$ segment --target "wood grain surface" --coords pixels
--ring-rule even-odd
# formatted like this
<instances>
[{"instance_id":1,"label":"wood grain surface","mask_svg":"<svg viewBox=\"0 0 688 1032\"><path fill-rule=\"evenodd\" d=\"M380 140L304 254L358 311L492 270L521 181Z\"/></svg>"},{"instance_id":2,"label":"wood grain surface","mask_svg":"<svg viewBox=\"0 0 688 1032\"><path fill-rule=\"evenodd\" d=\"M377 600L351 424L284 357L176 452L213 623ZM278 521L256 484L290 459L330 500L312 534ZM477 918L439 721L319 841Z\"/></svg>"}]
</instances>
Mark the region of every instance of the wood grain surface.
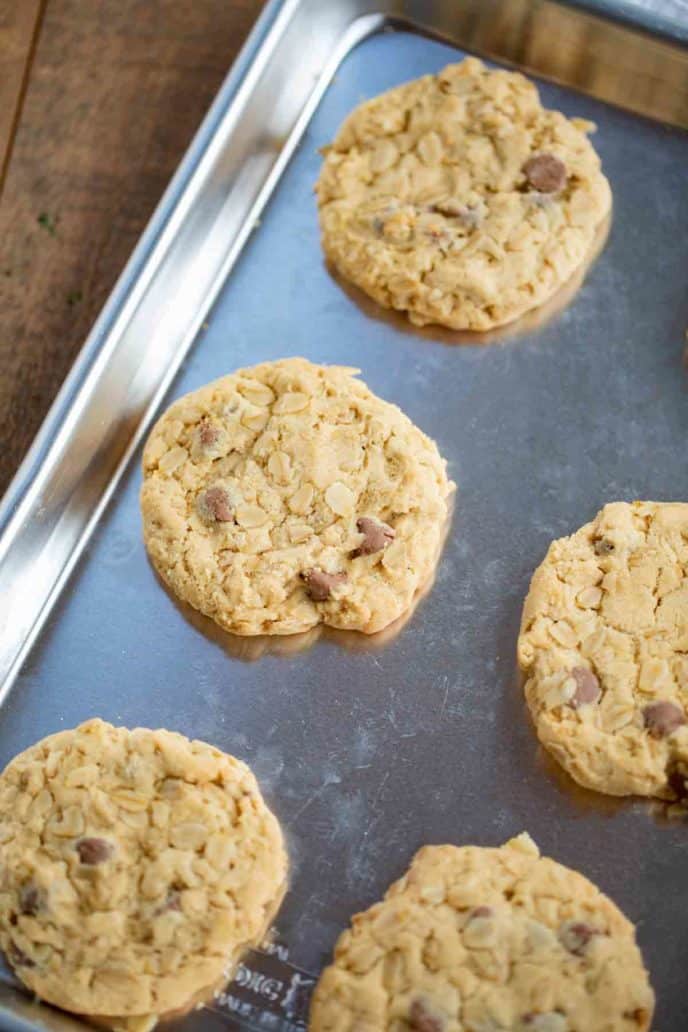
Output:
<instances>
[{"instance_id":1,"label":"wood grain surface","mask_svg":"<svg viewBox=\"0 0 688 1032\"><path fill-rule=\"evenodd\" d=\"M257 0L0 0L0 155L3 162L0 203L0 489L2 493L26 451L84 339L263 4Z\"/></svg>"},{"instance_id":2,"label":"wood grain surface","mask_svg":"<svg viewBox=\"0 0 688 1032\"><path fill-rule=\"evenodd\" d=\"M34 50L40 29L44 5L41 0L25 0L21 4L8 1L0 7L0 177L4 177L9 159L19 114L27 85Z\"/></svg>"}]
</instances>

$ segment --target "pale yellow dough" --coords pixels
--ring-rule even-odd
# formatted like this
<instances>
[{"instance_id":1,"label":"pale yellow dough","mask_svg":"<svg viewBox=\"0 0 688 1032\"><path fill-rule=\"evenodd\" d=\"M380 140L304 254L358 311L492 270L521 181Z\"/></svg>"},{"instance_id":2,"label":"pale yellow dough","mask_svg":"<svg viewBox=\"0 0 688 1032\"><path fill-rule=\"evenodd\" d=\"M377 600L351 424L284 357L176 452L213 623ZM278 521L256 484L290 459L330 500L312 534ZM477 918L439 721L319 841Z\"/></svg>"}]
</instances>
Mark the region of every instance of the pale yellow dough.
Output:
<instances>
[{"instance_id":1,"label":"pale yellow dough","mask_svg":"<svg viewBox=\"0 0 688 1032\"><path fill-rule=\"evenodd\" d=\"M288 863L277 821L265 805L253 775L243 763L206 744L169 731L116 728L98 719L49 737L17 756L0 776L0 944L21 981L43 999L69 1011L113 1019L109 1023L132 1029L153 1027L155 1017L187 1006L199 993L225 979L240 950L261 937L283 893Z\"/></svg>"},{"instance_id":2,"label":"pale yellow dough","mask_svg":"<svg viewBox=\"0 0 688 1032\"><path fill-rule=\"evenodd\" d=\"M688 766L688 503L620 502L606 505L595 519L570 537L554 541L533 578L524 608L518 647L518 661L526 676L525 693L540 741L581 785L613 795L635 794L670 798L685 795ZM581 698L581 687L587 690L587 698Z\"/></svg>"},{"instance_id":3,"label":"pale yellow dough","mask_svg":"<svg viewBox=\"0 0 688 1032\"><path fill-rule=\"evenodd\" d=\"M585 262L597 229L611 209L611 193L598 157L586 136L593 124L542 108L536 86L519 73L488 70L480 60L471 58L396 88L361 105L344 122L326 156L317 186L322 243L327 258L343 276L384 306L405 311L415 324L438 323L456 329L486 330L502 324L543 303ZM523 170L531 159L545 155L563 162L565 182L556 189L539 181L536 189Z\"/></svg>"},{"instance_id":4,"label":"pale yellow dough","mask_svg":"<svg viewBox=\"0 0 688 1032\"><path fill-rule=\"evenodd\" d=\"M635 938L633 927L616 906L582 875L540 855L529 836L522 834L499 848L428 846L417 853L407 874L389 889L383 901L353 918L352 925L338 940L333 964L323 972L315 992L310 1017L310 1032L644 1032L649 1029L655 1001Z\"/></svg>"},{"instance_id":5,"label":"pale yellow dough","mask_svg":"<svg viewBox=\"0 0 688 1032\"><path fill-rule=\"evenodd\" d=\"M248 635L302 632L318 624L370 633L383 629L408 609L433 570L446 518L450 485L437 447L397 407L376 397L348 368L316 365L295 357L238 371L176 401L155 426L144 451L144 480L141 496L145 543L156 569L177 595L233 633ZM320 598L309 578L329 578L329 593ZM369 554L358 554L366 541L358 526L372 527ZM215 510L208 512L208 491Z\"/></svg>"}]
</instances>

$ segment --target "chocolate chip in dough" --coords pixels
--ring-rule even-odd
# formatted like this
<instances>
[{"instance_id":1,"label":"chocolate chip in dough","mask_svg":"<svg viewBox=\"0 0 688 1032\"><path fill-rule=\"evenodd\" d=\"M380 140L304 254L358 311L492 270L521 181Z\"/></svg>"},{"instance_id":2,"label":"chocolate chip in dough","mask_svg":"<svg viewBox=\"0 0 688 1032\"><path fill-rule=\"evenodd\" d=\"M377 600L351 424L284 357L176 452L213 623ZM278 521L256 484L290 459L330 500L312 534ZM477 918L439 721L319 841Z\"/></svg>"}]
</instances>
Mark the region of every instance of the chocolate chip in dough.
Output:
<instances>
[{"instance_id":1,"label":"chocolate chip in dough","mask_svg":"<svg viewBox=\"0 0 688 1032\"><path fill-rule=\"evenodd\" d=\"M197 500L197 510L202 519L208 523L223 522L229 522L234 519L233 510L228 493L222 487L213 486L200 493Z\"/></svg>"},{"instance_id":2,"label":"chocolate chip in dough","mask_svg":"<svg viewBox=\"0 0 688 1032\"><path fill-rule=\"evenodd\" d=\"M429 1005L423 999L415 999L411 1005L409 1013L409 1023L410 1029L414 1032L444 1032L445 1024L444 1020L430 1009Z\"/></svg>"},{"instance_id":3,"label":"chocolate chip in dough","mask_svg":"<svg viewBox=\"0 0 688 1032\"><path fill-rule=\"evenodd\" d=\"M96 837L87 837L79 840L76 845L76 849L79 856L80 861L83 865L92 866L98 865L107 861L114 855L114 848L112 844L104 839Z\"/></svg>"},{"instance_id":4,"label":"chocolate chip in dough","mask_svg":"<svg viewBox=\"0 0 688 1032\"><path fill-rule=\"evenodd\" d=\"M659 739L667 737L686 723L686 717L679 706L667 700L663 700L644 706L643 715L645 727L653 737Z\"/></svg>"},{"instance_id":5,"label":"chocolate chip in dough","mask_svg":"<svg viewBox=\"0 0 688 1032\"><path fill-rule=\"evenodd\" d=\"M595 934L599 934L597 929L585 922L581 921L569 921L562 925L559 931L559 940L567 951L577 956L582 956L585 952L589 943Z\"/></svg>"},{"instance_id":6,"label":"chocolate chip in dough","mask_svg":"<svg viewBox=\"0 0 688 1032\"><path fill-rule=\"evenodd\" d=\"M567 172L565 164L553 154L545 153L530 157L523 166L523 171L529 184L540 193L549 194L556 193L562 190L567 181Z\"/></svg>"},{"instance_id":7,"label":"chocolate chip in dough","mask_svg":"<svg viewBox=\"0 0 688 1032\"><path fill-rule=\"evenodd\" d=\"M357 520L356 529L364 535L362 542L351 554L352 558L376 553L387 547L395 539L395 530L386 523L367 517L362 517Z\"/></svg>"},{"instance_id":8,"label":"chocolate chip in dough","mask_svg":"<svg viewBox=\"0 0 688 1032\"><path fill-rule=\"evenodd\" d=\"M595 553L599 556L605 556L614 552L615 548L614 543L604 538L597 538L594 543L594 547Z\"/></svg>"},{"instance_id":9,"label":"chocolate chip in dough","mask_svg":"<svg viewBox=\"0 0 688 1032\"><path fill-rule=\"evenodd\" d=\"M181 898L180 891L174 888L170 888L164 901L156 909L155 914L158 916L170 912L181 912Z\"/></svg>"},{"instance_id":10,"label":"chocolate chip in dough","mask_svg":"<svg viewBox=\"0 0 688 1032\"><path fill-rule=\"evenodd\" d=\"M29 883L21 887L19 895L19 906L22 914L28 916L35 916L38 912L41 906L40 894L37 888Z\"/></svg>"},{"instance_id":11,"label":"chocolate chip in dough","mask_svg":"<svg viewBox=\"0 0 688 1032\"><path fill-rule=\"evenodd\" d=\"M198 430L198 439L202 447L209 448L216 444L220 436L220 430L210 422L205 420L200 423Z\"/></svg>"},{"instance_id":12,"label":"chocolate chip in dough","mask_svg":"<svg viewBox=\"0 0 688 1032\"><path fill-rule=\"evenodd\" d=\"M571 675L576 684L575 692L570 701L570 706L575 709L581 706L595 702L600 697L600 686L599 681L595 674L589 669L585 667L580 666L571 669Z\"/></svg>"},{"instance_id":13,"label":"chocolate chip in dough","mask_svg":"<svg viewBox=\"0 0 688 1032\"><path fill-rule=\"evenodd\" d=\"M302 577L306 584L306 590L312 601L321 602L328 600L331 596L332 590L347 580L347 574L342 572L332 574L315 568L304 572Z\"/></svg>"}]
</instances>

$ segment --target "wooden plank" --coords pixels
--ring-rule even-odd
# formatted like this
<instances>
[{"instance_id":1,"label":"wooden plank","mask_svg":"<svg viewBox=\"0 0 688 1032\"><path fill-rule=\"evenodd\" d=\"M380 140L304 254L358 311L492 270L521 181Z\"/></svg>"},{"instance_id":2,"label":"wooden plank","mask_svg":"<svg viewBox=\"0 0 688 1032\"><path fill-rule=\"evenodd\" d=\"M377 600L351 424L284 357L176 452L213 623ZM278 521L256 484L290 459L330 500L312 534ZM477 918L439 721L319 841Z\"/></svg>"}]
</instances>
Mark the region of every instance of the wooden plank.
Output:
<instances>
[{"instance_id":1,"label":"wooden plank","mask_svg":"<svg viewBox=\"0 0 688 1032\"><path fill-rule=\"evenodd\" d=\"M15 129L30 68L44 4L41 0L0 0L0 193L6 170Z\"/></svg>"},{"instance_id":2,"label":"wooden plank","mask_svg":"<svg viewBox=\"0 0 688 1032\"><path fill-rule=\"evenodd\" d=\"M26 450L87 333L262 5L258 0L66 0L48 0L0 204L0 412L0 493L5 487Z\"/></svg>"}]
</instances>

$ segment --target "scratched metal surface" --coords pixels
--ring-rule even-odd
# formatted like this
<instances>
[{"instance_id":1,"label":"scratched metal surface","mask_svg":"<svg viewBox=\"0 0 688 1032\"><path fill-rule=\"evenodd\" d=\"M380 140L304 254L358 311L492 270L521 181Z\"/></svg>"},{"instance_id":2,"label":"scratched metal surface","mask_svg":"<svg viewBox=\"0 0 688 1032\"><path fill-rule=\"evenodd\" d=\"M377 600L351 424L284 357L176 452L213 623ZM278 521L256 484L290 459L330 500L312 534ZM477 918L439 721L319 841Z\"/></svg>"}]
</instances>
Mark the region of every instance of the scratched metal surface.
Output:
<instances>
[{"instance_id":1,"label":"scratched metal surface","mask_svg":"<svg viewBox=\"0 0 688 1032\"><path fill-rule=\"evenodd\" d=\"M292 863L290 889L276 924L295 964L317 972L352 913L371 904L406 867L415 849L427 842L496 844L527 828L545 853L581 870L612 896L636 924L658 997L657 1029L678 1032L688 1027L685 964L688 947L688 838L685 825L666 823L649 803L605 800L573 789L540 756L518 686L513 656L521 606L531 574L551 539L576 529L611 499L687 499L688 371L681 365L688 315L687 136L547 84L540 88L547 104L598 122L596 142L615 192L615 216L606 248L570 306L541 327L526 329L491 346L448 345L441 333L421 333L343 290L322 266L312 191L319 166L317 148L329 141L342 118L359 100L462 56L448 46L402 32L371 37L348 56L320 105L285 175L165 402L239 366L296 353L321 362L357 363L372 390L397 403L437 442L459 487L456 510L434 588L396 638L377 648L322 639L305 651L246 660L199 621L190 619L158 584L144 556L138 510L138 454L3 708L0 763L40 737L96 714L116 723L167 726L210 741L250 762L287 832ZM185 1023L189 1029L216 1028L215 1019L201 1012Z\"/></svg>"}]
</instances>

